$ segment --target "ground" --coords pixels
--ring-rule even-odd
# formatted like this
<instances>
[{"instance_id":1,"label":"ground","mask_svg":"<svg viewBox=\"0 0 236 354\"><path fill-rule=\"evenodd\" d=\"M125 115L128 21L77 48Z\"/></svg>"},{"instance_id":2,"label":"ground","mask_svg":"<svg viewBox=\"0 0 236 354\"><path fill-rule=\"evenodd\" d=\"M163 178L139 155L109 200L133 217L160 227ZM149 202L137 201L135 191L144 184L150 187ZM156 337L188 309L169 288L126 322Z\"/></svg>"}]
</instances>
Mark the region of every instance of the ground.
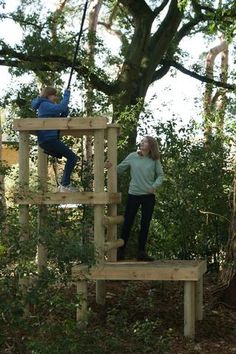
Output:
<instances>
[{"instance_id":1,"label":"ground","mask_svg":"<svg viewBox=\"0 0 236 354\"><path fill-rule=\"evenodd\" d=\"M115 317L117 321L116 330L120 335L120 339L122 344L120 352L138 354L144 353L157 354L161 353L176 354L229 354L236 353L236 310L228 308L223 304L217 303L212 295L216 287L216 281L212 275L206 275L204 281L204 320L196 323L196 337L194 341L183 337L183 285L177 282L113 282L107 282L107 291L108 297L105 311L94 303L95 296L92 283L90 286L90 304L93 311L94 324L95 328L98 324L97 320L109 331L108 327L113 328ZM127 330L128 336L125 338L124 326L127 326ZM118 353L115 348L113 353ZM111 333L111 337L115 335Z\"/></svg>"},{"instance_id":2,"label":"ground","mask_svg":"<svg viewBox=\"0 0 236 354\"><path fill-rule=\"evenodd\" d=\"M204 319L196 323L196 336L194 341L183 337L183 282L173 282L115 281L106 281L106 287L107 291L106 306L97 305L95 299L95 282L90 282L88 291L89 315L87 324L83 323L76 323L75 316L76 311L75 304L79 306L80 302L76 295L76 285L61 282L46 284L40 282L29 294L30 304L29 312L26 316L20 311L20 307L12 288L4 295L3 290L0 299L2 305L0 327L0 354L7 354L232 354L236 353L236 310L232 308L227 308L224 304L216 302L213 296L217 283L217 277L207 273L204 277Z\"/></svg>"}]
</instances>

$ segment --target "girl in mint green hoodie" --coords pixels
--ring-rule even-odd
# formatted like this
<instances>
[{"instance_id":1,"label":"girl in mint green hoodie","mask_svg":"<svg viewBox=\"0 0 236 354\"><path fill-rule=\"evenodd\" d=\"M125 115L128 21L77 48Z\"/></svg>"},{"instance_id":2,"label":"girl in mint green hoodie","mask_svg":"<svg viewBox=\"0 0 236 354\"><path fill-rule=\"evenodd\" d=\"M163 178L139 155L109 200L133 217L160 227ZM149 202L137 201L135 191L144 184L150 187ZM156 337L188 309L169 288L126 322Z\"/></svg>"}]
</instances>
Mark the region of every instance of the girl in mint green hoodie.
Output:
<instances>
[{"instance_id":1,"label":"girl in mint green hoodie","mask_svg":"<svg viewBox=\"0 0 236 354\"><path fill-rule=\"evenodd\" d=\"M137 259L140 261L150 261L154 260L145 251L149 228L155 204L155 190L162 184L164 176L163 170L160 161L160 157L158 145L155 139L149 136L145 136L141 141L139 151L129 154L117 167L118 174L121 174L129 168L131 177L129 188L124 220L121 237L124 241L124 246L118 249L117 260L123 260L125 255L125 250L134 220L139 208L141 207L141 220L140 231L138 241L138 250Z\"/></svg>"}]
</instances>

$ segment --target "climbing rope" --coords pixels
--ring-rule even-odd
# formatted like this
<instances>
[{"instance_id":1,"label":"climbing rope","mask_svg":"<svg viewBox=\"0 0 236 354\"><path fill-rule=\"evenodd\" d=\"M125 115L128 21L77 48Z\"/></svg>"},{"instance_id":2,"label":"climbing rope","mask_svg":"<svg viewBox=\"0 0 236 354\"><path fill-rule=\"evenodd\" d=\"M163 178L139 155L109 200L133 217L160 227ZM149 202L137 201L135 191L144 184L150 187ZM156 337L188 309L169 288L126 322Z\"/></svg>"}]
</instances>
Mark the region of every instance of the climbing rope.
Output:
<instances>
[{"instance_id":1,"label":"climbing rope","mask_svg":"<svg viewBox=\"0 0 236 354\"><path fill-rule=\"evenodd\" d=\"M89 0L86 0L85 6L84 7L82 19L81 24L80 30L79 32L77 41L75 50L72 64L69 78L67 88L68 90L70 87L71 81L73 74L75 66L75 64L78 53L80 41L82 34L84 23L86 15L88 4Z\"/></svg>"}]
</instances>

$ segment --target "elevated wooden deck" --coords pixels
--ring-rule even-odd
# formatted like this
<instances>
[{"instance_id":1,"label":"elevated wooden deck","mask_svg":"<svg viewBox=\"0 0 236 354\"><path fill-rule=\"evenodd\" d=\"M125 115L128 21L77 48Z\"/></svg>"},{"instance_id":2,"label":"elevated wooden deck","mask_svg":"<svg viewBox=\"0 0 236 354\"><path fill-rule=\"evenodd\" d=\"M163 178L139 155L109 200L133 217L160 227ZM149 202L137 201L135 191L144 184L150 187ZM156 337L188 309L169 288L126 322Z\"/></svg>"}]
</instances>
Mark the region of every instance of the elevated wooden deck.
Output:
<instances>
[{"instance_id":1,"label":"elevated wooden deck","mask_svg":"<svg viewBox=\"0 0 236 354\"><path fill-rule=\"evenodd\" d=\"M125 261L121 262L107 262L101 265L89 268L85 265L78 265L73 267L72 274L74 279L80 279L84 277L88 279L105 280L144 280L148 281L152 280L175 281L198 281L206 271L206 261L172 260L162 260L164 261L144 262Z\"/></svg>"},{"instance_id":2,"label":"elevated wooden deck","mask_svg":"<svg viewBox=\"0 0 236 354\"><path fill-rule=\"evenodd\" d=\"M206 261L200 260L162 260L164 261L144 262L108 262L90 267L83 264L74 266L72 269L72 279L77 282L77 286L78 294L81 295L81 307L77 309L77 320L84 320L87 315L87 280L122 280L167 281L184 281L184 335L188 337L194 338L195 334L195 321L203 319L203 276L207 269Z\"/></svg>"},{"instance_id":3,"label":"elevated wooden deck","mask_svg":"<svg viewBox=\"0 0 236 354\"><path fill-rule=\"evenodd\" d=\"M17 193L14 198L16 203L20 205L36 204L41 205L41 204L45 205L60 204L79 204L96 205L113 204L113 203L117 204L121 202L121 193L97 192L64 192L57 193L49 192L40 192L39 193L33 192Z\"/></svg>"},{"instance_id":4,"label":"elevated wooden deck","mask_svg":"<svg viewBox=\"0 0 236 354\"><path fill-rule=\"evenodd\" d=\"M14 129L22 133L26 133L36 135L37 131L44 130L60 130L60 135L68 135L78 137L86 135L94 135L95 131L102 130L106 131L107 128L120 128L117 124L112 123L108 125L108 118L104 117L96 116L98 117L83 117L55 118L34 118L14 119Z\"/></svg>"}]
</instances>

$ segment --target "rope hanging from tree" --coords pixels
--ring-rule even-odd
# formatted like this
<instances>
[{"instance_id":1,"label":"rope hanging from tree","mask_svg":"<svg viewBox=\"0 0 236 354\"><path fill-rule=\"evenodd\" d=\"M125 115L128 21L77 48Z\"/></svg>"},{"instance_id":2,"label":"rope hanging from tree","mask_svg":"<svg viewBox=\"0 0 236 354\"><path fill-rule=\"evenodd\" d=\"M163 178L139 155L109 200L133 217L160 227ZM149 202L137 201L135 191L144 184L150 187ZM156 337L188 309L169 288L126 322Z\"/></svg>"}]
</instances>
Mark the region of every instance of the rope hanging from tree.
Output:
<instances>
[{"instance_id":1,"label":"rope hanging from tree","mask_svg":"<svg viewBox=\"0 0 236 354\"><path fill-rule=\"evenodd\" d=\"M87 0L86 1L84 8L81 24L80 30L79 32L77 41L75 50L72 64L69 78L67 88L68 90L70 87L70 86L73 74L75 66L75 64L78 53L80 41L82 34L84 23L86 15L88 4L89 1Z\"/></svg>"}]
</instances>

